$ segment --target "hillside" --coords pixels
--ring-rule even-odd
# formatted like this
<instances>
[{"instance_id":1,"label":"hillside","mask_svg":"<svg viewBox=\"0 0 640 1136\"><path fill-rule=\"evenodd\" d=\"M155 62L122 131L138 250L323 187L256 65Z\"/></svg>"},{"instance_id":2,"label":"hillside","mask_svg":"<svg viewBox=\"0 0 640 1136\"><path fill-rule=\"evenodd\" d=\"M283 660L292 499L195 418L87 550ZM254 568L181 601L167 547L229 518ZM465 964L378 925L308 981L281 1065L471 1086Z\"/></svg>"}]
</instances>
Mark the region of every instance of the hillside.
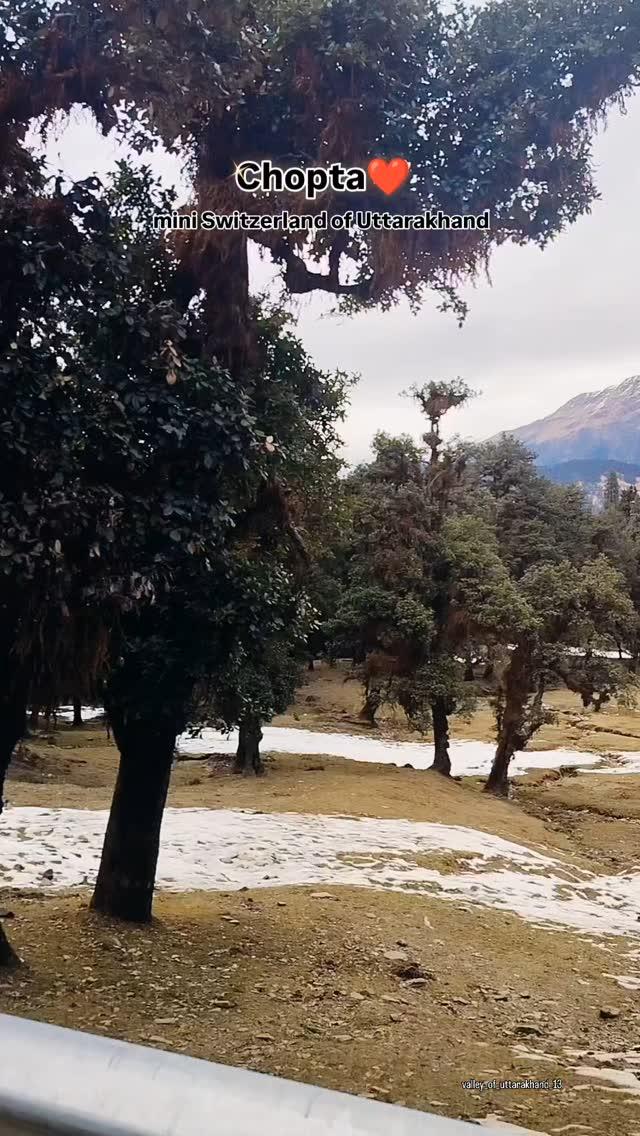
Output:
<instances>
[{"instance_id":1,"label":"hillside","mask_svg":"<svg viewBox=\"0 0 640 1136\"><path fill-rule=\"evenodd\" d=\"M640 463L632 464L612 458L608 459L578 459L564 462L554 465L541 467L543 473L558 484L572 485L578 482L586 486L603 484L610 471L615 471L621 486L640 483Z\"/></svg>"},{"instance_id":2,"label":"hillside","mask_svg":"<svg viewBox=\"0 0 640 1136\"><path fill-rule=\"evenodd\" d=\"M620 463L640 466L640 375L635 375L616 386L576 396L551 414L534 422L506 432L523 442L534 451L541 466L555 468L554 480L567 480L555 467L564 463L587 461L601 463L601 472L611 469L611 459L616 459L616 470L625 475ZM597 480L600 474L596 468L582 471L588 481ZM624 480L635 480L637 474Z\"/></svg>"},{"instance_id":3,"label":"hillside","mask_svg":"<svg viewBox=\"0 0 640 1136\"><path fill-rule=\"evenodd\" d=\"M583 489L586 497L597 508L602 506L607 475L612 471L616 472L621 490L634 484L640 491L640 464L631 464L611 458L609 459L578 459L560 463L552 466L542 466L541 471L554 482L561 485L579 484Z\"/></svg>"}]
</instances>

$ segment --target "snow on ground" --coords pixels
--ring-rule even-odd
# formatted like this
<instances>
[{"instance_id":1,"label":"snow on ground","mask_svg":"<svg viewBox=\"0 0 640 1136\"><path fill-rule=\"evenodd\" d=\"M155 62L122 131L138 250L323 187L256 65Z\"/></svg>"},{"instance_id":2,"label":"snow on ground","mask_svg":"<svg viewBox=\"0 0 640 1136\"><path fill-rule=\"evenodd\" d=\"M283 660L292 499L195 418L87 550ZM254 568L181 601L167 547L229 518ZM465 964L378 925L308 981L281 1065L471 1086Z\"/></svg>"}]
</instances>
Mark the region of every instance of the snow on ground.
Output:
<instances>
[{"instance_id":1,"label":"snow on ground","mask_svg":"<svg viewBox=\"0 0 640 1136\"><path fill-rule=\"evenodd\" d=\"M491 1114L481 1120L475 1121L479 1126L488 1127L494 1131L499 1130L511 1136L547 1136L547 1134L538 1130L527 1129L517 1125L501 1120L497 1114Z\"/></svg>"},{"instance_id":2,"label":"snow on ground","mask_svg":"<svg viewBox=\"0 0 640 1136\"><path fill-rule=\"evenodd\" d=\"M624 975L620 976L606 973L602 976L611 978L616 982L619 987L631 991L635 991L640 990L640 976L628 976ZM640 1055L638 1055L638 1059L640 1062Z\"/></svg>"},{"instance_id":3,"label":"snow on ground","mask_svg":"<svg viewBox=\"0 0 640 1136\"><path fill-rule=\"evenodd\" d=\"M633 1071L627 1069L621 1070L610 1068L599 1068L591 1066L573 1066L573 1071L584 1077L592 1078L611 1083L617 1087L608 1089L609 1092L618 1092L622 1091L627 1095L640 1096L640 1081Z\"/></svg>"},{"instance_id":4,"label":"snow on ground","mask_svg":"<svg viewBox=\"0 0 640 1136\"><path fill-rule=\"evenodd\" d=\"M311 755L329 755L360 761L402 765L410 764L417 769L427 769L433 762L434 748L432 744L420 742L394 742L368 736L317 732L302 729L264 726L261 748L263 753L274 752ZM564 749L518 753L512 761L510 771L512 775L522 774L530 769L596 765L601 759L601 754ZM495 751L495 744L476 741L451 740L450 751L454 775L465 776L484 775L489 772ZM211 729L204 729L198 737L183 734L178 742L178 750L183 754L235 753L237 746L237 732L226 735ZM640 772L640 753L638 766Z\"/></svg>"},{"instance_id":5,"label":"snow on ground","mask_svg":"<svg viewBox=\"0 0 640 1136\"><path fill-rule=\"evenodd\" d=\"M94 719L103 715L105 710L101 707L96 707L82 706L82 715L83 721L88 721ZM65 721L73 721L73 706L63 706L57 709L57 717Z\"/></svg>"},{"instance_id":6,"label":"snow on ground","mask_svg":"<svg viewBox=\"0 0 640 1136\"><path fill-rule=\"evenodd\" d=\"M605 766L595 769L585 769L580 771L587 773L619 774L635 774L640 773L640 752L628 751L616 752L616 765Z\"/></svg>"},{"instance_id":7,"label":"snow on ground","mask_svg":"<svg viewBox=\"0 0 640 1136\"><path fill-rule=\"evenodd\" d=\"M291 814L266 814L235 810L184 809L165 810L158 874L158 887L174 890L228 890L289 885L347 885L434 894L450 900L513 912L536 924L556 924L582 932L640 936L640 873L601 877L540 852L470 828L396 820ZM0 886L55 889L90 884L95 877L107 818L105 811L11 807L3 814L0 835ZM455 852L464 859L458 871L443 873L416 860L445 851Z\"/></svg>"},{"instance_id":8,"label":"snow on ground","mask_svg":"<svg viewBox=\"0 0 640 1136\"><path fill-rule=\"evenodd\" d=\"M262 752L336 756L353 760L402 766L410 764L416 769L427 769L433 762L434 746L424 742L394 742L374 737L269 726L263 726ZM626 752L620 754L621 764L594 769L584 768L597 765L603 759L600 754L567 749L521 752L511 760L510 776L521 775L532 769L548 769L563 766L578 767L581 772L640 773L640 753ZM495 751L494 743L454 740L449 743L454 776L483 776L489 773ZM231 754L236 752L238 740L237 730L227 734L211 729L203 729L196 737L186 732L178 740L179 753L193 755L214 753ZM105 711L100 707L82 707L84 721L100 717ZM71 722L73 716L72 707L66 706L58 709L58 717Z\"/></svg>"}]
</instances>

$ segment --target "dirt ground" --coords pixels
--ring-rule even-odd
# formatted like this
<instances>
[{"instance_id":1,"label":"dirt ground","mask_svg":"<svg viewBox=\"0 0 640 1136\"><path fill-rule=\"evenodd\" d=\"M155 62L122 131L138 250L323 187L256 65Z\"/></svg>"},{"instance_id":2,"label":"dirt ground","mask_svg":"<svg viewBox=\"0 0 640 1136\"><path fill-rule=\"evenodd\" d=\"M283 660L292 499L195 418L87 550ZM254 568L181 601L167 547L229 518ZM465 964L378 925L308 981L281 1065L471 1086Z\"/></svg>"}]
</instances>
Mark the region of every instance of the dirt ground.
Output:
<instances>
[{"instance_id":1,"label":"dirt ground","mask_svg":"<svg viewBox=\"0 0 640 1136\"><path fill-rule=\"evenodd\" d=\"M575 748L606 752L620 750L640 750L640 706L636 709L621 708L612 703L597 713L584 709L578 696L566 690L549 691L545 696L545 704L556 713L556 722L545 726L536 734L530 748L536 750L555 748ZM372 730L359 717L362 701L362 692L349 667L340 664L334 668L317 664L317 670L307 675L306 685L301 688L294 704L287 713L274 720L274 725L301 726L309 729L371 734ZM481 698L476 712L467 720L455 716L451 722L451 734L453 738L495 741L495 728L493 712L487 698ZM403 713L399 710L383 709L378 716L378 728L372 733L398 740L420 740L420 736L408 729Z\"/></svg>"},{"instance_id":2,"label":"dirt ground","mask_svg":"<svg viewBox=\"0 0 640 1136\"><path fill-rule=\"evenodd\" d=\"M326 757L274 754L267 758L267 776L259 779L233 776L228 762L180 761L174 768L167 804L173 807L239 808L273 812L291 812L409 819L464 824L536 847L549 845L547 829L542 819L526 815L511 802L497 800L481 792L481 782L469 779L464 782L448 781L429 772ZM117 749L105 743L102 726L80 731L63 730L55 737L56 744L30 743L31 763L27 780L23 780L20 768L13 769L6 792L11 805L47 807L109 808L117 766ZM553 846L571 852L572 844L554 832ZM34 770L41 758L40 775Z\"/></svg>"},{"instance_id":3,"label":"dirt ground","mask_svg":"<svg viewBox=\"0 0 640 1136\"><path fill-rule=\"evenodd\" d=\"M0 1011L32 1017L458 1117L498 1116L531 1131L640 1135L640 1092L605 1081L615 1053L634 1054L640 1068L640 992L621 988L613 976L630 974L626 952L640 944L613 936L600 941L566 931L539 928L509 914L434 897L335 887L321 892L298 887L222 893L159 894L151 927L135 927L102 921L87 910L88 894L3 892L0 898L5 927L26 965L0 979ZM483 795L476 779L448 783L431 773L327 758L273 755L263 780L235 778L225 762L180 762L173 771L170 805L404 818L467 825L557 854L574 863L616 871L636 866L640 849L640 778L538 772L519 781L513 799L505 803ZM13 805L108 808L116 770L116 752L98 722L81 730L66 728L32 740L14 767L7 794ZM640 749L640 712L611 710L588 716L569 694L551 695L560 717L537 744L602 750ZM282 724L371 734L357 721L358 689L328 668L313 674ZM455 723L453 736L490 739L491 709L483 705L470 723ZM463 1088L463 1082L528 1078L549 1083L538 1089ZM382 736L412 737L398 719L381 722Z\"/></svg>"},{"instance_id":4,"label":"dirt ground","mask_svg":"<svg viewBox=\"0 0 640 1136\"><path fill-rule=\"evenodd\" d=\"M640 1022L637 995L623 990L602 973L624 973L624 962L567 932L539 930L512 916L487 910L469 910L431 898L333 887L317 899L311 889L289 888L228 894L159 895L152 927L129 927L97 919L86 910L86 898L11 898L11 936L29 964L0 985L0 1010L391 1101L456 1117L481 1118L493 1113L532 1129L553 1132L572 1122L596 1133L637 1131L638 1098L577 1074L571 1066L605 1066L606 1054L636 1048ZM463 1081L526 1078L551 1081L548 1089L485 1091L463 1089ZM601 1020L602 1005L621 1011L618 1020ZM601 1057L576 1057L572 1051L602 1053ZM412 985L403 975L423 975ZM616 956L626 944L614 942Z\"/></svg>"}]
</instances>

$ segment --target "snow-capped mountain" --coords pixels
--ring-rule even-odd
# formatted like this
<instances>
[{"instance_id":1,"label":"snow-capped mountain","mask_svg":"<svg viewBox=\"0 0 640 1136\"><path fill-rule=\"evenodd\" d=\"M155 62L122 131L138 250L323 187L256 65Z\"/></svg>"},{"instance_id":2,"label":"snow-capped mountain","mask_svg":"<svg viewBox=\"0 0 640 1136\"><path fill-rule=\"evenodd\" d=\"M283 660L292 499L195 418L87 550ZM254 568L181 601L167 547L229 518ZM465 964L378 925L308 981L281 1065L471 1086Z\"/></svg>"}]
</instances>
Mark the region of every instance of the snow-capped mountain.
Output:
<instances>
[{"instance_id":1,"label":"snow-capped mountain","mask_svg":"<svg viewBox=\"0 0 640 1136\"><path fill-rule=\"evenodd\" d=\"M640 466L640 375L635 375L615 386L579 395L570 400L549 416L507 432L522 441L536 453L538 464L544 467L556 467L562 463L579 461L581 465L587 460L605 464L607 470L615 467L615 462ZM630 469L624 479L636 481Z\"/></svg>"}]
</instances>

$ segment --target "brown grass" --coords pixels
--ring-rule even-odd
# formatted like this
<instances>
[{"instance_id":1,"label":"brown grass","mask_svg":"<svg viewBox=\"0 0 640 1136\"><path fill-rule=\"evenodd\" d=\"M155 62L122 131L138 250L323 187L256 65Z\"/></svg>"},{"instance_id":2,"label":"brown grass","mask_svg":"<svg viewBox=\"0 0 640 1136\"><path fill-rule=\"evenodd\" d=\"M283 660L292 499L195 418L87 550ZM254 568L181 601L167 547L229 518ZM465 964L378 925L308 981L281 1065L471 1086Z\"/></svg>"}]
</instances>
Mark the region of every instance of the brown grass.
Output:
<instances>
[{"instance_id":1,"label":"brown grass","mask_svg":"<svg viewBox=\"0 0 640 1136\"><path fill-rule=\"evenodd\" d=\"M403 711L386 709L378 715L378 730L371 731L358 717L362 704L362 689L347 666L319 666L315 672L308 674L306 685L300 689L294 704L287 713L276 720L275 724L386 736L399 740L420 740L419 735L409 729ZM566 690L549 691L543 700L556 714L556 722L545 726L536 734L530 749L568 748L592 750L603 753L618 750L640 750L640 709L620 708L614 703L597 713L584 709L578 696ZM457 716L452 719L451 737L495 741L495 725L493 712L486 698L482 698L475 713L467 721Z\"/></svg>"},{"instance_id":2,"label":"brown grass","mask_svg":"<svg viewBox=\"0 0 640 1136\"><path fill-rule=\"evenodd\" d=\"M277 754L267 759L267 776L261 779L236 777L226 762L191 761L178 763L173 769L168 804L173 807L243 808L268 812L290 812L394 818L468 825L509 839L539 847L548 847L549 833L543 821L527 815L511 801L501 801L482 793L479 780L449 781L429 772L346 760L340 758ZM12 772L7 794L12 804L44 807L109 808L117 767L117 749L105 742L102 726L90 730L62 730L56 736L56 745L32 746L39 759L32 758L27 769L16 767ZM572 846L562 834L553 833L554 848L568 853Z\"/></svg>"},{"instance_id":3,"label":"brown grass","mask_svg":"<svg viewBox=\"0 0 640 1136\"><path fill-rule=\"evenodd\" d=\"M634 973L625 953L631 945L619 937L593 944L575 933L537 928L512 915L437 898L335 887L324 891L335 899L313 899L312 889L288 888L157 896L155 921L150 927L132 927L98 919L86 909L87 895L5 893L1 903L15 914L4 925L28 965L0 979L0 1010L19 1014L450 1115L478 1118L495 1113L516 1124L550 1134L572 1124L591 1132L638 1136L637 1099L578 1076L568 1049L626 1051L638 1042L638 995L619 988L609 975ZM448 782L431 773L331 758L273 755L264 780L237 778L224 762L182 762L173 770L170 805L403 818L467 825L538 848L547 847L571 863L613 869L629 868L640 853L640 782L637 778L536 773L519 781L514 800L505 803L481 794L479 781ZM108 808L118 757L98 724L35 739L13 770L8 795L13 804ZM357 719L360 691L341 674L324 669L314 674L281 724L372 734ZM594 726L640 734L640 714L627 711L585 715L569 694L551 695L561 717L538 741L582 748L604 737ZM473 1092L462 1088L463 1079L562 1078L563 1090ZM491 711L485 704L470 723L455 722L454 736L491 738ZM376 735L414 738L398 715L385 716ZM407 986L396 970L413 962L426 974L424 986ZM428 858L429 866L455 871L458 858L441 853ZM622 1012L613 1022L599 1019L600 1006L613 1006ZM384 956L390 950L406 953L405 963ZM632 738L615 748L634 748Z\"/></svg>"},{"instance_id":4,"label":"brown grass","mask_svg":"<svg viewBox=\"0 0 640 1136\"><path fill-rule=\"evenodd\" d=\"M637 1042L637 996L619 989L603 972L626 974L622 941L612 941L610 955L566 932L538 930L507 914L482 910L465 911L434 898L333 888L334 900L313 899L306 888L158 897L158 920L150 927L127 927L92 916L79 898L14 899L13 942L28 958L29 966L0 984L1 1010L383 1099L454 1116L481 1117L495 1111L514 1122L545 1131L570 1123L631 1136L636 1109L602 1085L583 1090L565 1048L622 1050ZM502 1091L473 1094L461 1087L468 1077L489 1078L562 1077L563 1091ZM383 956L388 951L402 951L429 976L423 987L408 987L396 972L404 963ZM617 1022L601 1022L598 1009L604 1003L622 1010Z\"/></svg>"}]
</instances>

